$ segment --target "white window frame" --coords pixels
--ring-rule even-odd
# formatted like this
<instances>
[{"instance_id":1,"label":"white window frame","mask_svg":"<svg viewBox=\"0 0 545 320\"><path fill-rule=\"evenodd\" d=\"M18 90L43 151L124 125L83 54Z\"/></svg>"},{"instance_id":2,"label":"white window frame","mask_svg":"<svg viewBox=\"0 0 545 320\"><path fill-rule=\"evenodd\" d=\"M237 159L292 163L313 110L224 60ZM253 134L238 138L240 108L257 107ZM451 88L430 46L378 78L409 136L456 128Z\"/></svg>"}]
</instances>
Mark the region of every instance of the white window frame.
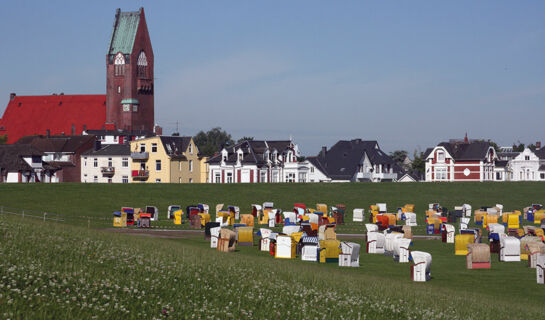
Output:
<instances>
[{"instance_id":1,"label":"white window frame","mask_svg":"<svg viewBox=\"0 0 545 320\"><path fill-rule=\"evenodd\" d=\"M129 177L127 176L122 176L122 183L129 183Z\"/></svg>"},{"instance_id":2,"label":"white window frame","mask_svg":"<svg viewBox=\"0 0 545 320\"><path fill-rule=\"evenodd\" d=\"M441 150L438 150L437 153L437 162L441 162L441 163L445 162L445 152Z\"/></svg>"},{"instance_id":3,"label":"white window frame","mask_svg":"<svg viewBox=\"0 0 545 320\"><path fill-rule=\"evenodd\" d=\"M448 168L446 167L436 167L435 170L435 180L438 181L445 181L447 180L447 176Z\"/></svg>"},{"instance_id":4,"label":"white window frame","mask_svg":"<svg viewBox=\"0 0 545 320\"><path fill-rule=\"evenodd\" d=\"M122 167L126 168L129 167L129 159L127 158L122 158Z\"/></svg>"},{"instance_id":5,"label":"white window frame","mask_svg":"<svg viewBox=\"0 0 545 320\"><path fill-rule=\"evenodd\" d=\"M193 172L193 160L189 160L189 172Z\"/></svg>"},{"instance_id":6,"label":"white window frame","mask_svg":"<svg viewBox=\"0 0 545 320\"><path fill-rule=\"evenodd\" d=\"M231 172L227 172L226 175L226 183L233 183L233 173Z\"/></svg>"}]
</instances>

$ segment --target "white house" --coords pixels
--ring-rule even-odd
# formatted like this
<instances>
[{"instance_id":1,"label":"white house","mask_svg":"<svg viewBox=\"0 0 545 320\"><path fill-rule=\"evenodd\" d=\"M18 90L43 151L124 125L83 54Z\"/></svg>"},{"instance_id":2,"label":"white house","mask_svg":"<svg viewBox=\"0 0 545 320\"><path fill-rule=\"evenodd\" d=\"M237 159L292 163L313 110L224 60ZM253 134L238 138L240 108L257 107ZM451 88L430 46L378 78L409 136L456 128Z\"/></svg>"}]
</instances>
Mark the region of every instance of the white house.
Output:
<instances>
[{"instance_id":1,"label":"white house","mask_svg":"<svg viewBox=\"0 0 545 320\"><path fill-rule=\"evenodd\" d=\"M397 179L397 182L418 182L418 178L413 175L409 173L406 173L401 176L401 177Z\"/></svg>"},{"instance_id":2,"label":"white house","mask_svg":"<svg viewBox=\"0 0 545 320\"><path fill-rule=\"evenodd\" d=\"M309 171L308 182L331 182L332 179L327 175L327 171L319 160L318 157L307 157L305 161L309 166Z\"/></svg>"},{"instance_id":3,"label":"white house","mask_svg":"<svg viewBox=\"0 0 545 320\"><path fill-rule=\"evenodd\" d=\"M81 182L86 183L128 183L131 176L131 157L130 146L127 144L109 144L97 150L94 149L82 154L81 165Z\"/></svg>"},{"instance_id":4,"label":"white house","mask_svg":"<svg viewBox=\"0 0 545 320\"><path fill-rule=\"evenodd\" d=\"M119 129L117 130L84 130L81 135L95 135L97 140L103 145L114 144L126 144L132 141L147 138L155 135L154 133L149 131L143 130L138 130L128 131Z\"/></svg>"},{"instance_id":5,"label":"white house","mask_svg":"<svg viewBox=\"0 0 545 320\"><path fill-rule=\"evenodd\" d=\"M15 144L11 145L0 145L0 182L5 183L14 183L55 182L52 178L60 168L49 164L43 160L45 154L28 144Z\"/></svg>"},{"instance_id":6,"label":"white house","mask_svg":"<svg viewBox=\"0 0 545 320\"><path fill-rule=\"evenodd\" d=\"M526 147L523 152L521 152L515 157L510 161L509 167L511 174L511 181L545 181L545 171L541 164L540 158L533 151Z\"/></svg>"},{"instance_id":7,"label":"white house","mask_svg":"<svg viewBox=\"0 0 545 320\"><path fill-rule=\"evenodd\" d=\"M224 148L208 160L209 168L209 177L208 181L211 183L268 183L291 182L309 182L309 173L311 169L310 163L298 160L301 155L297 145L290 140L278 141L252 140L248 140L235 145L231 147Z\"/></svg>"}]
</instances>

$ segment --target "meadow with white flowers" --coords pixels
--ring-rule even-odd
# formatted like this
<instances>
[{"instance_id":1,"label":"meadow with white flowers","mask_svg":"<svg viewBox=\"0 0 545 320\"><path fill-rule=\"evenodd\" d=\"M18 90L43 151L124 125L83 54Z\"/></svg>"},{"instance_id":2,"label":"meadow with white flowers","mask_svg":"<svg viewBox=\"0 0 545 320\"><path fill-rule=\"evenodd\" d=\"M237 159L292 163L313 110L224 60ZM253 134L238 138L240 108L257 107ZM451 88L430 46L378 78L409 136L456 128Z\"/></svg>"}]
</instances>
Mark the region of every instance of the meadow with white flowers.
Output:
<instances>
[{"instance_id":1,"label":"meadow with white flowers","mask_svg":"<svg viewBox=\"0 0 545 320\"><path fill-rule=\"evenodd\" d=\"M241 248L235 253L221 253L209 248L202 236L192 239L161 239L109 233L70 225L5 215L0 215L0 317L6 319L190 319L262 318L268 319L470 319L539 317L543 310L542 305L535 303L544 292L534 283L525 296L538 295L528 300L521 299L520 289L514 300L509 294L509 282L517 279L497 279L502 285L491 283L490 289L503 289L504 294L486 294L487 289L473 293L470 286L464 292L457 288L430 283L412 283L405 274L397 278L388 276L388 268L395 264L384 257L363 255L360 268L341 269L335 266L295 261L276 260L252 247ZM432 273L444 272L450 266L439 263ZM439 275L437 283L446 283ZM387 266L381 275L381 265Z\"/></svg>"}]
</instances>

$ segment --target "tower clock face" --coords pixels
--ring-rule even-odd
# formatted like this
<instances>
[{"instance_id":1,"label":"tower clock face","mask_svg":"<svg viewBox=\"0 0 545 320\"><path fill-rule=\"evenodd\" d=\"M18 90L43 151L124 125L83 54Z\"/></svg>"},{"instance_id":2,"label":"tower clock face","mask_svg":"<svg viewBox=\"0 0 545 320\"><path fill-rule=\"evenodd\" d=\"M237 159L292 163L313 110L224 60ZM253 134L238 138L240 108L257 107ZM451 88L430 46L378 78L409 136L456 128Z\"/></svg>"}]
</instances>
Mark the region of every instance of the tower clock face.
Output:
<instances>
[{"instance_id":1,"label":"tower clock face","mask_svg":"<svg viewBox=\"0 0 545 320\"><path fill-rule=\"evenodd\" d=\"M130 104L123 104L123 111L126 112L130 112Z\"/></svg>"}]
</instances>

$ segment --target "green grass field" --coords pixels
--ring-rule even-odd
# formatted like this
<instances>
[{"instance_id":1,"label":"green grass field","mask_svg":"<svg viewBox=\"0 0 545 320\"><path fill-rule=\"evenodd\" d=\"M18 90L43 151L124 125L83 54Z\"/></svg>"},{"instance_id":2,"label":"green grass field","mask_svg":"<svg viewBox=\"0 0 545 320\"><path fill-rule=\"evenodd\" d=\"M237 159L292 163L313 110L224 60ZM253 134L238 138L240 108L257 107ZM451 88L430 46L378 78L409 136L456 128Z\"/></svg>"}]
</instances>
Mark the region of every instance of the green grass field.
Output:
<instances>
[{"instance_id":1,"label":"green grass field","mask_svg":"<svg viewBox=\"0 0 545 320\"><path fill-rule=\"evenodd\" d=\"M379 202L387 203L389 212L396 212L396 208L408 203L414 203L419 225L413 233L424 234L424 213L430 203L438 202L451 209L455 206L470 203L474 209L483 206L492 206L498 203L503 204L506 211L523 208L533 203L545 203L544 184L538 183L445 183L441 184L423 183L385 183L381 184L363 183L331 184L239 184L225 185L203 184L34 184L27 185L17 184L0 184L0 206L23 209L29 214L40 214L47 211L51 217L58 213L70 224L87 226L90 218L92 227L106 227L112 224L112 212L119 210L122 206L137 207L151 205L159 207L161 221L155 225L167 225L173 227L171 221L165 221L167 207L172 204L182 205L184 209L188 204L207 203L213 213L216 203L239 206L242 213L251 213L251 203L261 204L266 201L274 201L275 207L291 211L295 202L304 202L309 207L314 207L316 203L325 203L330 206L340 203L347 205L346 225L339 227L338 232L347 233L364 233L364 226L360 223L352 223L352 208L366 208L366 217L370 205Z\"/></svg>"},{"instance_id":2,"label":"green grass field","mask_svg":"<svg viewBox=\"0 0 545 320\"><path fill-rule=\"evenodd\" d=\"M409 264L394 263L391 257L360 253L360 268L340 268L335 264L321 264L292 260L277 260L253 247L238 247L235 253L217 253L202 236L190 236L186 239L158 239L100 231L93 228L111 226L111 212L123 206L143 206L147 204L158 206L163 218L168 204L208 203L213 208L217 202L236 205L249 211L251 203L273 202L282 209L289 209L294 202L335 204L344 202L349 210L348 221L351 221L351 208L358 207L368 208L371 203L384 202L391 208L415 202L420 225L428 202L438 202L448 207L469 203L475 207L502 203L507 210L518 209L543 200L543 186L538 183L504 183L500 184L356 184L322 185L96 185L65 184L53 185L0 185L0 206L27 209L29 214L42 212L61 213L66 222L47 221L0 214L0 318L66 318L130 319L173 318L221 319L228 318L303 318L388 319L392 318L429 319L505 319L542 317L545 286L536 285L535 269L527 268L526 262L500 263L493 253L491 270L466 270L464 257L454 255L453 245L434 240L415 240L412 249L430 252L433 257L431 271L433 279L426 283L411 282ZM347 224L344 229L364 228L360 225ZM92 216L91 228L87 228L88 220L82 216Z\"/></svg>"}]
</instances>

